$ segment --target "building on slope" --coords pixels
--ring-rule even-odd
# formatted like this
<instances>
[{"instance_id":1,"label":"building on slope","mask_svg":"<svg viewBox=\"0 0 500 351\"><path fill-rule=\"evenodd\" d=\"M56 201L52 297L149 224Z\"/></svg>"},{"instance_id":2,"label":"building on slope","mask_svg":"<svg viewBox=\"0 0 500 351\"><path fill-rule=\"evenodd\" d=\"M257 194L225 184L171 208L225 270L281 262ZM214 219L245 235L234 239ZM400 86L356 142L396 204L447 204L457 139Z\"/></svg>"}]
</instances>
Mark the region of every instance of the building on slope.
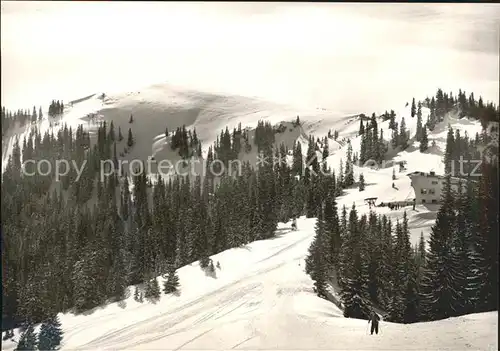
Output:
<instances>
[{"instance_id":1,"label":"building on slope","mask_svg":"<svg viewBox=\"0 0 500 351\"><path fill-rule=\"evenodd\" d=\"M432 171L428 173L416 171L406 175L411 179L411 186L413 187L415 194L415 198L416 204L439 204L446 179L446 177L441 175L437 175ZM451 177L451 186L453 191L458 191L459 182L462 181L462 186L465 186L464 180L456 177Z\"/></svg>"}]
</instances>

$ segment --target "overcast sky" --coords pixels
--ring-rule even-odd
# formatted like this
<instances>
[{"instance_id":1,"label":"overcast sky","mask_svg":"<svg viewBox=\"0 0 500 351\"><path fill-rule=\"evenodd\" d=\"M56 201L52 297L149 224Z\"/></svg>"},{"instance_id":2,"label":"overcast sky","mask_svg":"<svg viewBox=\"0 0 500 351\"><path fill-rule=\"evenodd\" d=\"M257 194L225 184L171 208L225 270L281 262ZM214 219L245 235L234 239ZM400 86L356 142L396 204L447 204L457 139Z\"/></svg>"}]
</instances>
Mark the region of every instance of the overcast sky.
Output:
<instances>
[{"instance_id":1,"label":"overcast sky","mask_svg":"<svg viewBox=\"0 0 500 351\"><path fill-rule=\"evenodd\" d=\"M1 34L2 64L2 100L15 105L65 96L120 89L136 88L144 84L166 81L199 89L263 96L276 100L337 107L343 111L363 99L363 108L375 108L412 95L431 93L435 87L442 86L445 90L472 89L490 99L498 97L498 68L500 8L497 4L450 4L248 3L96 2L16 2L2 2Z\"/></svg>"}]
</instances>

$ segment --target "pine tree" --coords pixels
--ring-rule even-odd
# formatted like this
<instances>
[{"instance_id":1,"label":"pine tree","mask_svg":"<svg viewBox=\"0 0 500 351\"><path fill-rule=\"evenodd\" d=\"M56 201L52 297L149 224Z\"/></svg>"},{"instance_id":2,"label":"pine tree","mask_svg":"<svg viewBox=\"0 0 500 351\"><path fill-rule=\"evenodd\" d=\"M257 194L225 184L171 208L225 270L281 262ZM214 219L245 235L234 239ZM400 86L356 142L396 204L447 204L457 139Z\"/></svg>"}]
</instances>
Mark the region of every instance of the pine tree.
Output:
<instances>
[{"instance_id":1,"label":"pine tree","mask_svg":"<svg viewBox=\"0 0 500 351\"><path fill-rule=\"evenodd\" d=\"M110 123L109 135L108 138L111 142L114 142L115 141L115 137L116 137L114 129L114 124L112 120Z\"/></svg>"},{"instance_id":2,"label":"pine tree","mask_svg":"<svg viewBox=\"0 0 500 351\"><path fill-rule=\"evenodd\" d=\"M167 278L164 283L163 292L166 294L168 294L176 292L179 286L179 279L176 271L174 266L172 265L171 264L168 274Z\"/></svg>"},{"instance_id":3,"label":"pine tree","mask_svg":"<svg viewBox=\"0 0 500 351\"><path fill-rule=\"evenodd\" d=\"M366 319L369 314L369 310L367 301L368 297L368 274L366 242L364 236L364 232L366 229L366 216L358 224L357 213L354 204L349 215L349 222L347 226L347 237L345 241L343 239L341 271L343 273L341 285L341 296L344 306L344 316L350 318L357 318Z\"/></svg>"},{"instance_id":4,"label":"pine tree","mask_svg":"<svg viewBox=\"0 0 500 351\"><path fill-rule=\"evenodd\" d=\"M131 114L129 119L129 123L133 123L134 119L133 120L133 115Z\"/></svg>"},{"instance_id":5,"label":"pine tree","mask_svg":"<svg viewBox=\"0 0 500 351\"><path fill-rule=\"evenodd\" d=\"M420 307L421 302L420 299L420 294L418 282L419 273L418 268L414 261L408 261L408 275L405 287L404 295L405 307L403 313L403 323L414 323L419 321L421 312Z\"/></svg>"},{"instance_id":6,"label":"pine tree","mask_svg":"<svg viewBox=\"0 0 500 351\"><path fill-rule=\"evenodd\" d=\"M425 266L426 256L426 246L423 232L421 232L419 241L418 246L419 266L421 266L421 267Z\"/></svg>"},{"instance_id":7,"label":"pine tree","mask_svg":"<svg viewBox=\"0 0 500 351\"><path fill-rule=\"evenodd\" d=\"M402 293L404 304L402 319L404 323L412 323L418 321L420 313L419 302L419 293L417 283L417 277L418 271L413 259L413 253L411 249L409 228L407 215L405 210L403 217L403 222L401 226L401 239L400 237L401 246L399 260L400 258L400 269L402 281L402 285L404 289Z\"/></svg>"},{"instance_id":8,"label":"pine tree","mask_svg":"<svg viewBox=\"0 0 500 351\"><path fill-rule=\"evenodd\" d=\"M57 315L50 318L41 325L39 334L38 339L38 350L56 350L60 344L62 340L62 335L61 324Z\"/></svg>"},{"instance_id":9,"label":"pine tree","mask_svg":"<svg viewBox=\"0 0 500 351\"><path fill-rule=\"evenodd\" d=\"M313 137L311 136L310 135L309 140L307 153L306 160L306 166L307 168L311 167L312 169L313 174L318 174L320 169L319 163L317 158L316 149L316 143Z\"/></svg>"},{"instance_id":10,"label":"pine tree","mask_svg":"<svg viewBox=\"0 0 500 351\"><path fill-rule=\"evenodd\" d=\"M205 253L200 260L200 266L202 269L206 269L209 265L210 263L210 259L209 255Z\"/></svg>"},{"instance_id":11,"label":"pine tree","mask_svg":"<svg viewBox=\"0 0 500 351\"><path fill-rule=\"evenodd\" d=\"M455 145L455 140L453 130L450 125L448 128L446 144L446 145L444 157L445 170L445 174L447 175L451 174Z\"/></svg>"},{"instance_id":12,"label":"pine tree","mask_svg":"<svg viewBox=\"0 0 500 351\"><path fill-rule=\"evenodd\" d=\"M365 133L361 136L361 140L360 151L359 160L361 164L362 167L368 159L369 159L367 150L369 141L368 140L370 136L370 133L368 132L366 133Z\"/></svg>"},{"instance_id":13,"label":"pine tree","mask_svg":"<svg viewBox=\"0 0 500 351\"><path fill-rule=\"evenodd\" d=\"M430 113L428 117L427 126L427 128L431 131L433 131L436 125L436 117L435 110L431 105L430 109Z\"/></svg>"},{"instance_id":14,"label":"pine tree","mask_svg":"<svg viewBox=\"0 0 500 351\"><path fill-rule=\"evenodd\" d=\"M123 136L121 131L121 127L119 127L118 132L118 140L120 143L123 139Z\"/></svg>"},{"instance_id":15,"label":"pine tree","mask_svg":"<svg viewBox=\"0 0 500 351\"><path fill-rule=\"evenodd\" d=\"M324 213L324 222L326 235L328 238L329 247L328 252L328 258L329 264L335 268L338 272L339 262L339 258L341 246L341 235L339 225L339 221L337 209L337 204L335 198L336 194L336 190L334 184L335 179L333 175L330 185L330 187L327 191L325 202Z\"/></svg>"},{"instance_id":16,"label":"pine tree","mask_svg":"<svg viewBox=\"0 0 500 351\"><path fill-rule=\"evenodd\" d=\"M17 351L21 351L36 350L37 348L37 336L35 332L34 333L34 329L33 325L29 325L26 329L21 335L19 341L15 350Z\"/></svg>"},{"instance_id":17,"label":"pine tree","mask_svg":"<svg viewBox=\"0 0 500 351\"><path fill-rule=\"evenodd\" d=\"M365 131L365 130L362 119L360 117L360 125L358 135L363 135Z\"/></svg>"},{"instance_id":18,"label":"pine tree","mask_svg":"<svg viewBox=\"0 0 500 351\"><path fill-rule=\"evenodd\" d=\"M132 147L133 146L135 141L134 140L132 133L131 128L129 128L128 135L127 145L130 147Z\"/></svg>"},{"instance_id":19,"label":"pine tree","mask_svg":"<svg viewBox=\"0 0 500 351\"><path fill-rule=\"evenodd\" d=\"M422 118L421 104L419 101L418 106L417 114L416 133L416 139L417 141L421 141L423 131Z\"/></svg>"},{"instance_id":20,"label":"pine tree","mask_svg":"<svg viewBox=\"0 0 500 351\"><path fill-rule=\"evenodd\" d=\"M491 311L497 309L498 283L498 229L499 225L498 220L499 207L498 168L498 163L490 162L483 158L481 166L481 177L479 182L478 199L478 223L477 238L479 253L483 262L482 263L480 282L481 286L479 294L481 304L480 311Z\"/></svg>"},{"instance_id":21,"label":"pine tree","mask_svg":"<svg viewBox=\"0 0 500 351\"><path fill-rule=\"evenodd\" d=\"M327 159L329 156L329 147L328 138L325 138L323 147L322 156L322 172L323 174L327 173L327 169L328 165L327 163ZM284 154L283 156L285 156Z\"/></svg>"},{"instance_id":22,"label":"pine tree","mask_svg":"<svg viewBox=\"0 0 500 351\"><path fill-rule=\"evenodd\" d=\"M391 143L391 144L394 150L395 149L399 146L400 146L400 137L398 127L398 125L395 121L395 126L393 130L392 128Z\"/></svg>"},{"instance_id":23,"label":"pine tree","mask_svg":"<svg viewBox=\"0 0 500 351\"><path fill-rule=\"evenodd\" d=\"M134 300L138 302L139 302L139 290L137 286L136 286L134 290Z\"/></svg>"},{"instance_id":24,"label":"pine tree","mask_svg":"<svg viewBox=\"0 0 500 351\"><path fill-rule=\"evenodd\" d=\"M452 249L452 241L456 223L454 208L454 203L451 185L451 177L447 176L444 188L443 187L442 205L438 212L436 222L432 229L429 241L429 249L426 260L426 268L423 278L422 295L423 312L426 318L432 320L447 318L456 315L456 307L458 303L462 298L456 290L454 284L457 280L460 273L456 271L456 258Z\"/></svg>"},{"instance_id":25,"label":"pine tree","mask_svg":"<svg viewBox=\"0 0 500 351\"><path fill-rule=\"evenodd\" d=\"M320 210L318 216L315 229L316 233L315 237L309 249L309 253L306 259L306 271L314 281L314 285L316 293L320 297L326 298L327 266L327 258L325 250L328 240L327 242L325 227L322 210Z\"/></svg>"},{"instance_id":26,"label":"pine tree","mask_svg":"<svg viewBox=\"0 0 500 351\"><path fill-rule=\"evenodd\" d=\"M342 158L340 159L339 170L339 174L337 182L338 187L339 191L338 190L337 196L341 195L340 194L340 190L345 187L344 172L344 168Z\"/></svg>"},{"instance_id":27,"label":"pine tree","mask_svg":"<svg viewBox=\"0 0 500 351\"><path fill-rule=\"evenodd\" d=\"M415 98L412 99L411 111L411 115L412 119L414 117L416 113L416 109Z\"/></svg>"},{"instance_id":28,"label":"pine tree","mask_svg":"<svg viewBox=\"0 0 500 351\"><path fill-rule=\"evenodd\" d=\"M395 322L403 322L405 311L405 288L408 281L408 253L409 243L405 237L405 232L403 227L399 221L396 222L395 230L396 234L393 246L393 256L392 260L394 265L393 275L391 281L393 289L392 290L392 294L388 310L388 320Z\"/></svg>"},{"instance_id":29,"label":"pine tree","mask_svg":"<svg viewBox=\"0 0 500 351\"><path fill-rule=\"evenodd\" d=\"M32 118L32 122L36 122L37 120L37 113L35 105L33 108Z\"/></svg>"},{"instance_id":30,"label":"pine tree","mask_svg":"<svg viewBox=\"0 0 500 351\"><path fill-rule=\"evenodd\" d=\"M468 178L466 192L459 200L459 202L457 230L464 230L464 237L468 242L468 262L462 262L463 265L467 265L465 272L467 282L465 287L464 296L466 303L464 313L469 313L481 311L480 291L483 286L485 275L485 263L484 258L481 254L482 250L482 241L479 234L479 225L478 220L479 216L478 205L478 200L475 194L477 190L476 185Z\"/></svg>"},{"instance_id":31,"label":"pine tree","mask_svg":"<svg viewBox=\"0 0 500 351\"><path fill-rule=\"evenodd\" d=\"M297 141L294 148L293 153L293 163L292 168L294 176L298 176L302 177L303 173L303 166L304 168L303 162L303 158L301 144L299 141Z\"/></svg>"},{"instance_id":32,"label":"pine tree","mask_svg":"<svg viewBox=\"0 0 500 351\"><path fill-rule=\"evenodd\" d=\"M459 194L456 203L457 212L455 232L452 241L452 249L457 258L456 265L456 269L460 274L455 282L455 289L460 292L463 299L461 304L457 306L457 314L473 313L477 305L479 294L479 280L480 276L478 262L477 252L474 246L473 235L475 224L472 222L475 220L472 208L474 201L472 194L472 189L471 182L468 182L467 191L463 191L462 187L459 184Z\"/></svg>"},{"instance_id":33,"label":"pine tree","mask_svg":"<svg viewBox=\"0 0 500 351\"><path fill-rule=\"evenodd\" d=\"M160 296L160 289L159 284L157 278L153 278L146 283L146 287L145 291L144 296L146 299L155 300L159 298Z\"/></svg>"},{"instance_id":34,"label":"pine tree","mask_svg":"<svg viewBox=\"0 0 500 351\"><path fill-rule=\"evenodd\" d=\"M397 124L395 120L396 115L394 111L392 109L390 112L390 117L389 128L393 130L393 131L397 131Z\"/></svg>"},{"instance_id":35,"label":"pine tree","mask_svg":"<svg viewBox=\"0 0 500 351\"><path fill-rule=\"evenodd\" d=\"M381 258L379 266L379 272L376 273L380 278L381 283L380 285L378 301L387 311L389 307L390 297L394 296L393 291L392 283L394 264L393 259L392 236L392 224L390 220L388 220L386 216L383 216L379 221L381 236Z\"/></svg>"},{"instance_id":36,"label":"pine tree","mask_svg":"<svg viewBox=\"0 0 500 351\"><path fill-rule=\"evenodd\" d=\"M427 129L424 125L422 128L422 132L421 137L420 144L419 148L420 152L425 152L428 148L428 142Z\"/></svg>"},{"instance_id":37,"label":"pine tree","mask_svg":"<svg viewBox=\"0 0 500 351\"><path fill-rule=\"evenodd\" d=\"M399 137L399 144L402 148L403 150L407 148L408 146L408 142L409 138L408 131L407 131L404 117L402 117L401 121Z\"/></svg>"},{"instance_id":38,"label":"pine tree","mask_svg":"<svg viewBox=\"0 0 500 351\"><path fill-rule=\"evenodd\" d=\"M352 146L349 139L348 138L347 145L347 153L346 157L347 157L345 165L345 173L343 185L346 187L351 187L354 183L354 174L352 158Z\"/></svg>"},{"instance_id":39,"label":"pine tree","mask_svg":"<svg viewBox=\"0 0 500 351\"><path fill-rule=\"evenodd\" d=\"M382 159L380 152L380 142L378 132L378 126L375 114L373 112L370 123L369 136L367 152L369 157L373 160L380 162Z\"/></svg>"},{"instance_id":40,"label":"pine tree","mask_svg":"<svg viewBox=\"0 0 500 351\"><path fill-rule=\"evenodd\" d=\"M359 177L359 191L364 191L365 187L365 182L363 173L361 173Z\"/></svg>"}]
</instances>

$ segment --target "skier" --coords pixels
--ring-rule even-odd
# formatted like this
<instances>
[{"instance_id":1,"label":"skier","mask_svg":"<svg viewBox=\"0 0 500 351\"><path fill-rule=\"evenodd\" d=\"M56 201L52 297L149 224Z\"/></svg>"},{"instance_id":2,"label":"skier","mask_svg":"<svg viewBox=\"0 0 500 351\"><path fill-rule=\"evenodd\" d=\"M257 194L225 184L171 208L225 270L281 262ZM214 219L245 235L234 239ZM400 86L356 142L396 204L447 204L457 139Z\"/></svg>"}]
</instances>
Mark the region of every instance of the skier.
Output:
<instances>
[{"instance_id":1,"label":"skier","mask_svg":"<svg viewBox=\"0 0 500 351\"><path fill-rule=\"evenodd\" d=\"M368 323L372 322L371 323L371 335L373 335L374 330L377 335L378 333L378 326L380 318L375 312L372 307Z\"/></svg>"},{"instance_id":2,"label":"skier","mask_svg":"<svg viewBox=\"0 0 500 351\"><path fill-rule=\"evenodd\" d=\"M216 268L220 270L221 268L220 263L221 262L217 261Z\"/></svg>"},{"instance_id":3,"label":"skier","mask_svg":"<svg viewBox=\"0 0 500 351\"><path fill-rule=\"evenodd\" d=\"M296 218L293 218L292 225L292 230L295 230L293 231L297 230L297 225Z\"/></svg>"}]
</instances>

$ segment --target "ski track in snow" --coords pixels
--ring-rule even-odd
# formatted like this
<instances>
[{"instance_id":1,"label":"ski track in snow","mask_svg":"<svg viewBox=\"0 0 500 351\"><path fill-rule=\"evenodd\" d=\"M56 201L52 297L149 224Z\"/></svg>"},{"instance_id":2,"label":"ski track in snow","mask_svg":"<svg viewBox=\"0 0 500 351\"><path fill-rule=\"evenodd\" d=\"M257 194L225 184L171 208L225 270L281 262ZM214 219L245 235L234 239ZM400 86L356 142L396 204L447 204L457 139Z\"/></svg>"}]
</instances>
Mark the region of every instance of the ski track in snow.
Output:
<instances>
[{"instance_id":1,"label":"ski track in snow","mask_svg":"<svg viewBox=\"0 0 500 351\"><path fill-rule=\"evenodd\" d=\"M287 350L295 349L338 350L483 350L496 349L497 312L469 315L436 322L405 325L382 322L379 336L368 336L366 320L346 319L335 305L318 298L312 291L312 281L303 270L306 253L314 234L315 219L299 218L297 231L289 231L289 224L280 224L281 235L274 239L257 241L243 248L233 249L215 255L211 259L221 262L221 270L217 269L217 278L207 277L196 262L179 269L181 287L180 296L163 295L157 304L146 302L137 304L131 296L126 300L127 307L123 309L113 303L87 316L61 315L64 333L62 350L86 349L183 350L213 349L218 350L236 349ZM15 348L11 342L4 342L4 349L9 350Z\"/></svg>"},{"instance_id":2,"label":"ski track in snow","mask_svg":"<svg viewBox=\"0 0 500 351\"><path fill-rule=\"evenodd\" d=\"M382 322L381 335L372 337L366 335L366 321L343 318L342 313L335 305L316 297L312 290L312 281L303 271L305 257L314 234L315 220L301 218L298 222L299 231L290 231L290 224L281 224L276 238L254 242L242 248L232 249L213 256L212 260L221 262L222 270L216 270L217 278L207 277L197 262L179 269L180 296L163 295L157 303L136 303L131 296L123 302L100 307L85 315L61 314L64 336L62 349L161 349L175 350L190 349L313 349L454 350L497 350L497 312L464 316L436 322L401 325ZM368 197L378 197L377 202L402 201L410 199L414 196L407 172L435 170L437 174L443 173L442 156L418 152L418 143L411 139L407 150L390 154L394 161L407 161L406 169L401 174L396 166L397 179L392 181L392 167L374 169L354 166L355 179L363 172L366 183L365 191L359 192L357 188L349 189L337 199L339 212L344 205L349 209L354 202L360 216L370 210L363 200ZM290 109L279 114L276 106L262 104L258 106L232 104L226 100L212 97L205 111L200 111L194 124L201 138L206 133L215 136L228 121L234 127L241 121L243 128L255 125L257 120L269 115L272 123L293 119L296 114ZM327 162L338 174L340 161L346 159L347 145L341 139L349 137L354 152L359 152L360 138L357 134L359 121L352 117L337 118L327 111L303 117L305 131L314 130L315 136L322 137L332 128L339 131L339 141L329 140L330 152ZM372 208L379 214L385 214L394 221L402 218L404 211L408 213L412 244L416 243L422 231L427 236L434 221L435 211L418 204L413 211L411 206L392 211L385 207ZM444 150L447 122L472 136L481 129L478 122L450 117L429 136L429 145L435 140L438 148ZM80 118L101 108L103 103L94 97L74 105L60 120L75 125L82 122ZM409 106L396 111L398 125L403 117L412 137L416 129L416 118L410 118ZM164 142L164 135L153 134L150 145L158 149ZM386 140L391 140L387 121L378 123ZM4 163L12 149L13 141L11 137L2 155ZM107 105L127 106L130 102L110 98L112 103ZM230 106L222 113L219 105L212 109L211 104L228 102ZM3 348L10 351L16 346L10 341L4 341ZM43 131L50 127L47 120L36 124ZM305 154L307 141L299 134ZM422 108L423 120L427 117L428 109ZM56 134L60 125L51 127ZM22 140L29 127L20 134ZM244 111L248 107L255 111ZM393 181L397 189L392 188Z\"/></svg>"},{"instance_id":3,"label":"ski track in snow","mask_svg":"<svg viewBox=\"0 0 500 351\"><path fill-rule=\"evenodd\" d=\"M236 313L239 309L243 309L242 318L247 319L249 313L256 312L256 307L264 303L261 295L267 290L267 296L273 296L269 294L269 290L282 291L275 287L272 281L266 283L265 276L274 274L287 264L297 265L297 260L301 259L304 247L299 247L300 243L307 248L311 237L299 232L294 232L288 235L298 234L296 239L290 243L284 239L284 244L279 246L277 251L257 262L261 267L240 279L223 286L194 300L171 309L167 309L161 314L114 331L80 346L85 349L102 348L109 347L123 349L135 348L145 341L151 342L196 328L205 324L217 323L225 317ZM140 330L140 340L134 339L134 335L138 335L136 330ZM189 345L190 340L183 345L177 346L176 349ZM280 259L271 260L280 255ZM159 331L164 332L157 336ZM186 328L181 326L187 324ZM301 250L296 250L297 246ZM107 321L103 320L99 324Z\"/></svg>"}]
</instances>

